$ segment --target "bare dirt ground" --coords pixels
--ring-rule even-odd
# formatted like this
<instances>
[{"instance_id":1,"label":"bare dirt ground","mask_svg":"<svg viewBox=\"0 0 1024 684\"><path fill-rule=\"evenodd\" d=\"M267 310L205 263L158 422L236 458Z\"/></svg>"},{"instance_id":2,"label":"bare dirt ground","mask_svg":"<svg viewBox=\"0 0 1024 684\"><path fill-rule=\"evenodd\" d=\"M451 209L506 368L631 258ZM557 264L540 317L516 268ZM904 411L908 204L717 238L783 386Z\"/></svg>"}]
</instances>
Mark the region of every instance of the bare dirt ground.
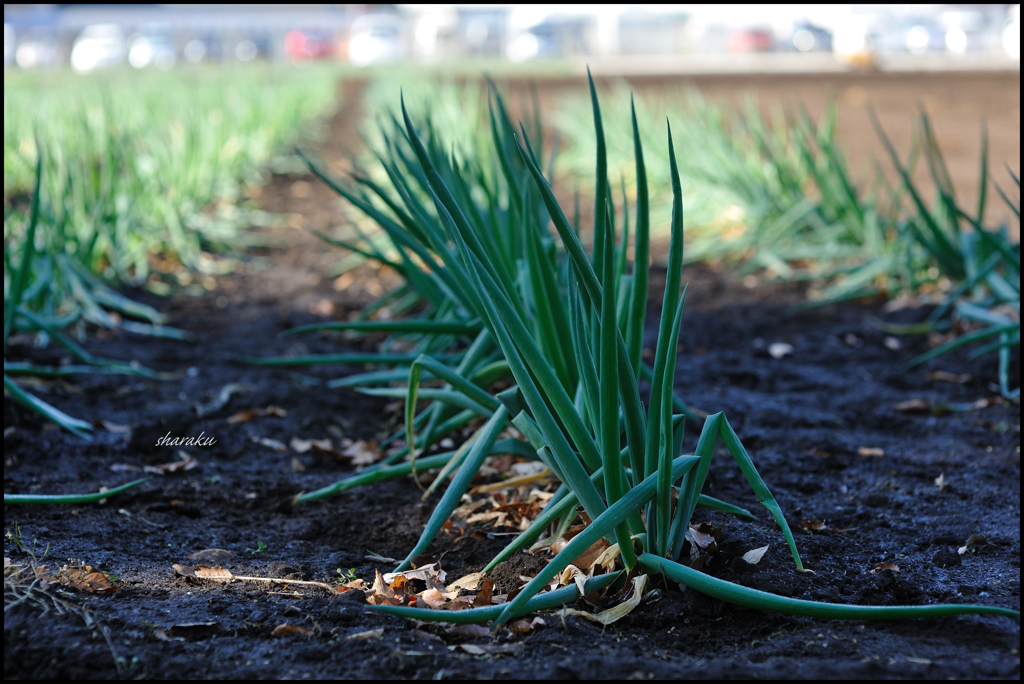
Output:
<instances>
[{"instance_id":1,"label":"bare dirt ground","mask_svg":"<svg viewBox=\"0 0 1024 684\"><path fill-rule=\"evenodd\" d=\"M292 325L345 316L391 282L367 266L342 289L325 270L339 256L301 228L330 228L343 220L335 197L309 176L276 176L261 190L265 209L291 215L291 227L273 233L288 249L267 249L205 296L155 301L199 337L195 344L129 337L90 340L89 351L184 374L166 382L84 377L38 389L47 400L78 416L131 428L99 431L91 444L53 429L4 398L5 493L93 492L137 477L123 468L165 465L185 451L199 467L162 476L102 504L55 507L5 507L5 557L19 565L44 564L61 579L88 565L110 576L41 590L5 583L5 678L436 678L440 679L759 678L1020 678L1020 624L1007 618L969 617L901 622L838 622L779 616L736 607L663 582L627 617L605 628L577 617L549 614L530 633L489 637L419 625L369 612L355 591L341 595L297 580L336 584L339 570L369 580L389 567L368 554L402 558L414 544L432 508L409 479L374 485L289 509L279 502L353 473L346 460L290 449L291 439L374 440L395 428L401 410L385 401L321 385L356 368L268 369L239 364L235 356L322 353L374 346L327 336L276 337ZM880 605L964 602L1020 608L1020 407L994 398L994 360L954 353L904 374L897 367L929 347L925 336L887 340L871 317L906 323L926 317L926 308L886 312L879 302L831 307L791 317L785 312L803 296L797 286L746 287L712 268L697 266L683 273L690 285L676 388L699 409L726 412L785 512L811 574L796 573L782 539L732 463L718 458L709 475L709 494L747 506L760 520L748 523L704 511L702 520L725 525L707 572L760 589L811 600ZM887 80L883 99L867 75L863 82L885 123L911 117L915 103L932 94L958 111L967 106L958 76ZM506 529L482 525L439 537L429 550L453 578L478 570L504 545ZM219 563L237 575L281 580L219 583L183 577L172 566L199 563L189 556L212 547L233 553ZM991 133L1019 126L1019 83L1013 103L1006 82L984 89ZM351 129L360 112L350 107L335 118L323 155L334 166L358 143ZM963 112L953 125L936 127L962 144L965 183L974 177L978 116ZM541 567L546 557L520 554L493 573L504 591ZM211 446L176 448L156 445L164 435L215 437ZM11 357L55 362L59 351L15 345ZM792 85L756 83L763 96L788 97ZM741 560L743 552L768 544L770 550L756 566ZM914 399L929 403L919 414L896 409ZM767 345L790 344L793 353L774 359ZM806 83L808 107L824 87ZM228 420L250 409L259 409L251 421ZM230 385L238 385L221 406L216 401Z\"/></svg>"}]
</instances>

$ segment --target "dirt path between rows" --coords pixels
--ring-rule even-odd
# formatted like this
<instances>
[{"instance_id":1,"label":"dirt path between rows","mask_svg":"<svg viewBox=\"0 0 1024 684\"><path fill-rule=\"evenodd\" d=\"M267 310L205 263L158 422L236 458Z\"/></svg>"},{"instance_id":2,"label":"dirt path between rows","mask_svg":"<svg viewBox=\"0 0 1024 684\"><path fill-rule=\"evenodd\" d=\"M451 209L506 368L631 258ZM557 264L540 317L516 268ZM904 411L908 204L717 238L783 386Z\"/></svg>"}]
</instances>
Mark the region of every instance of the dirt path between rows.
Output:
<instances>
[{"instance_id":1,"label":"dirt path between rows","mask_svg":"<svg viewBox=\"0 0 1024 684\"><path fill-rule=\"evenodd\" d=\"M292 439L329 439L337 446L380 440L399 423L400 406L322 384L357 368L269 369L237 363L235 356L321 353L373 348L373 343L320 336L276 337L293 325L347 315L390 282L368 266L342 284L326 270L340 255L300 229L331 227L342 219L333 196L308 176L272 177L260 198L267 210L294 215L293 227L273 233L289 250L267 250L204 296L156 301L199 338L195 344L119 336L90 340L89 351L183 374L167 382L86 377L35 388L61 409L114 426L88 443L52 428L4 399L5 493L88 492L134 479L138 468L175 462L183 450L198 466L162 476L102 504L55 507L5 507L5 557L19 565L44 564L55 577L62 566L109 572L110 590L94 575L89 587L54 586L43 592L5 583L5 678L436 678L440 679L769 678L1020 678L1020 624L1007 618L967 617L896 622L838 622L779 616L730 605L663 582L630 615L605 628L575 616L546 615L529 633L489 637L381 616L366 610L357 591L340 595L289 579L335 584L340 572L373 581L375 571L393 569L369 554L401 559L414 544L432 508L409 479L371 485L289 509L279 502L352 474L352 464L332 451L296 451ZM995 359L956 353L904 374L897 367L929 347L924 336L889 339L871 320L921 321L927 309L885 312L880 303L825 308L791 317L785 311L802 297L796 286L747 287L701 265L683 273L690 285L676 381L678 390L699 409L726 412L792 525L809 574L797 573L776 527L727 456L712 464L707 492L754 511L756 523L700 511L698 519L724 526L706 571L747 586L810 600L882 605L963 602L1020 608L1020 407L994 398ZM439 537L429 549L453 579L480 569L506 542L508 529L481 523ZM193 553L222 548L234 554L217 562L236 575L283 580L220 583L183 577L173 567L196 564ZM520 554L494 572L499 589L507 592L543 565L545 557ZM324 154L327 164L342 163L330 145L352 144L352 109L337 115ZM156 446L166 434L216 439L203 448ZM55 362L60 352L17 345L11 357ZM769 545L756 566L741 560L746 551ZM928 403L919 413L900 411L896 406L915 400ZM775 342L790 346L779 359L768 352Z\"/></svg>"}]
</instances>

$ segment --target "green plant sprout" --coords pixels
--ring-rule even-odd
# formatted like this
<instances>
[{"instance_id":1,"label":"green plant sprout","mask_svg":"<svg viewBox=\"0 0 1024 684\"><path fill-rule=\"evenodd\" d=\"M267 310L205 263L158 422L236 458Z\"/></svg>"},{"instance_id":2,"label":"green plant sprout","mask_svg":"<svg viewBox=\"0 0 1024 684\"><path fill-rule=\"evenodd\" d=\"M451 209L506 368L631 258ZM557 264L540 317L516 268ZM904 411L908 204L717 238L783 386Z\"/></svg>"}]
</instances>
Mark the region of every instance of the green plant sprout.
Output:
<instances>
[{"instance_id":1,"label":"green plant sprout","mask_svg":"<svg viewBox=\"0 0 1024 684\"><path fill-rule=\"evenodd\" d=\"M345 582L352 581L358 579L357 573L354 567L344 572L341 568L337 568L336 571L339 579L337 580L340 582Z\"/></svg>"},{"instance_id":2,"label":"green plant sprout","mask_svg":"<svg viewBox=\"0 0 1024 684\"><path fill-rule=\"evenodd\" d=\"M257 549L246 548L246 552L251 554L255 554L262 553L268 548L266 544L261 540L257 540Z\"/></svg>"}]
</instances>

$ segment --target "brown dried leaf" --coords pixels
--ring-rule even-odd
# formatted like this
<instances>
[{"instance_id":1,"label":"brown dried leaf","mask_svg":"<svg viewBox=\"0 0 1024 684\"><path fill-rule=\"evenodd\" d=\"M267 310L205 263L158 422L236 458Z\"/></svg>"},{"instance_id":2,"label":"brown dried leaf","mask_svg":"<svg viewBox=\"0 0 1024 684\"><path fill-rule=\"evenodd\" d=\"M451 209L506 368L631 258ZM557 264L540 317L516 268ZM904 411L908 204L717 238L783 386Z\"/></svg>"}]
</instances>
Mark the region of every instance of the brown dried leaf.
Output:
<instances>
[{"instance_id":1,"label":"brown dried leaf","mask_svg":"<svg viewBox=\"0 0 1024 684\"><path fill-rule=\"evenodd\" d=\"M564 586L569 584L570 582L575 583L581 596L585 593L585 585L587 578L586 574L573 564L569 564L559 575L557 581L557 586Z\"/></svg>"},{"instance_id":2,"label":"brown dried leaf","mask_svg":"<svg viewBox=\"0 0 1024 684\"><path fill-rule=\"evenodd\" d=\"M600 554L587 569L592 575L599 568L604 572L609 572L614 566L616 560L621 553L620 546L616 543L610 546Z\"/></svg>"},{"instance_id":3,"label":"brown dried leaf","mask_svg":"<svg viewBox=\"0 0 1024 684\"><path fill-rule=\"evenodd\" d=\"M287 417L287 411L280 407L273 405L268 405L265 409L255 408L250 408L239 412L227 418L226 421L230 424L236 424L248 422L258 417L272 416Z\"/></svg>"},{"instance_id":4,"label":"brown dried leaf","mask_svg":"<svg viewBox=\"0 0 1024 684\"><path fill-rule=\"evenodd\" d=\"M900 568L896 564L887 562L883 562L885 563L880 563L873 567L870 571L872 574L876 574L880 572L888 570L894 573L900 573Z\"/></svg>"},{"instance_id":5,"label":"brown dried leaf","mask_svg":"<svg viewBox=\"0 0 1024 684\"><path fill-rule=\"evenodd\" d=\"M131 431L131 425L122 425L99 419L93 422L94 427L103 429L109 432L116 433L125 433Z\"/></svg>"},{"instance_id":6,"label":"brown dried leaf","mask_svg":"<svg viewBox=\"0 0 1024 684\"><path fill-rule=\"evenodd\" d=\"M384 632L384 628L382 627L376 629L365 631L350 635L345 638L346 641L351 640L365 640L378 638L382 636Z\"/></svg>"},{"instance_id":7,"label":"brown dried leaf","mask_svg":"<svg viewBox=\"0 0 1024 684\"><path fill-rule=\"evenodd\" d=\"M972 534L967 540L964 545L958 549L958 553L962 555L979 547L988 545L987 539L983 535L977 534Z\"/></svg>"},{"instance_id":8,"label":"brown dried leaf","mask_svg":"<svg viewBox=\"0 0 1024 684\"><path fill-rule=\"evenodd\" d=\"M860 456L871 457L882 457L886 454L883 449L874 447L862 447L864 446L858 448L858 453Z\"/></svg>"},{"instance_id":9,"label":"brown dried leaf","mask_svg":"<svg viewBox=\"0 0 1024 684\"><path fill-rule=\"evenodd\" d=\"M432 588L423 592L418 595L419 600L426 604L430 609L440 609L446 604L446 596L436 588Z\"/></svg>"},{"instance_id":10,"label":"brown dried leaf","mask_svg":"<svg viewBox=\"0 0 1024 684\"><path fill-rule=\"evenodd\" d=\"M751 550L743 554L742 559L750 565L756 565L763 557L769 548L769 544L765 546Z\"/></svg>"},{"instance_id":11,"label":"brown dried leaf","mask_svg":"<svg viewBox=\"0 0 1024 684\"><path fill-rule=\"evenodd\" d=\"M183 451L178 451L179 461L153 466L145 466L141 469L145 472L161 475L167 475L191 470L199 466L198 460Z\"/></svg>"},{"instance_id":12,"label":"brown dried leaf","mask_svg":"<svg viewBox=\"0 0 1024 684\"><path fill-rule=\"evenodd\" d=\"M919 399L914 399L898 403L894 406L895 410L905 413L920 414L926 414L932 412L932 406L931 402Z\"/></svg>"},{"instance_id":13,"label":"brown dried leaf","mask_svg":"<svg viewBox=\"0 0 1024 684\"><path fill-rule=\"evenodd\" d=\"M273 636L294 636L309 637L314 635L313 631L303 627L289 624L287 623L283 623L276 626L272 632Z\"/></svg>"},{"instance_id":14,"label":"brown dried leaf","mask_svg":"<svg viewBox=\"0 0 1024 684\"><path fill-rule=\"evenodd\" d=\"M284 453L288 451L288 447L282 442L276 439L254 436L251 437L251 441L253 442L269 448L278 453Z\"/></svg>"},{"instance_id":15,"label":"brown dried leaf","mask_svg":"<svg viewBox=\"0 0 1024 684\"><path fill-rule=\"evenodd\" d=\"M480 572L469 574L446 586L446 590L450 592L465 589L469 591L476 591L486 576L486 573Z\"/></svg>"},{"instance_id":16,"label":"brown dried leaf","mask_svg":"<svg viewBox=\"0 0 1024 684\"><path fill-rule=\"evenodd\" d=\"M419 579L428 583L429 587L433 582L442 586L447 573L441 568L440 563L432 563L415 569L392 573L387 573L383 575L383 581L390 584L398 577L403 577L408 580L415 579Z\"/></svg>"},{"instance_id":17,"label":"brown dried leaf","mask_svg":"<svg viewBox=\"0 0 1024 684\"><path fill-rule=\"evenodd\" d=\"M370 465L378 461L382 456L380 450L375 441L360 440L349 444L347 439L341 454L350 458L353 466L363 466Z\"/></svg>"},{"instance_id":18,"label":"brown dried leaf","mask_svg":"<svg viewBox=\"0 0 1024 684\"><path fill-rule=\"evenodd\" d=\"M58 574L57 580L61 584L75 590L93 593L114 592L117 588L115 582L111 581L108 575L88 565L83 566L64 566Z\"/></svg>"},{"instance_id":19,"label":"brown dried leaf","mask_svg":"<svg viewBox=\"0 0 1024 684\"><path fill-rule=\"evenodd\" d=\"M208 548L191 554L188 559L194 561L213 564L222 562L236 555L226 549Z\"/></svg>"},{"instance_id":20,"label":"brown dried leaf","mask_svg":"<svg viewBox=\"0 0 1024 684\"><path fill-rule=\"evenodd\" d=\"M334 447L330 439L302 439L298 437L293 437L288 444L292 450L298 453L305 453L311 450L317 453L328 455L334 457L340 456L341 452Z\"/></svg>"},{"instance_id":21,"label":"brown dried leaf","mask_svg":"<svg viewBox=\"0 0 1024 684\"><path fill-rule=\"evenodd\" d=\"M649 577L645 574L633 578L633 588L631 596L624 602L597 614L593 614L570 608L563 609L562 615L577 615L591 621L607 626L623 618L639 605Z\"/></svg>"},{"instance_id":22,"label":"brown dried leaf","mask_svg":"<svg viewBox=\"0 0 1024 684\"><path fill-rule=\"evenodd\" d=\"M485 578L481 586L480 591L473 601L473 605L476 607L486 607L492 605L492 597L494 582L491 578Z\"/></svg>"},{"instance_id":23,"label":"brown dried leaf","mask_svg":"<svg viewBox=\"0 0 1024 684\"><path fill-rule=\"evenodd\" d=\"M824 521L816 520L812 521L806 520L801 523L801 527L805 530L812 533L830 531L827 525Z\"/></svg>"},{"instance_id":24,"label":"brown dried leaf","mask_svg":"<svg viewBox=\"0 0 1024 684\"><path fill-rule=\"evenodd\" d=\"M701 526L692 525L687 528L685 537L691 544L694 548L702 550L709 549L715 542L714 536L710 533L701 529Z\"/></svg>"},{"instance_id":25,"label":"brown dried leaf","mask_svg":"<svg viewBox=\"0 0 1024 684\"><path fill-rule=\"evenodd\" d=\"M162 641L168 642L175 641L185 641L185 637L171 637L164 628L156 627L153 631L153 635L157 640Z\"/></svg>"},{"instance_id":26,"label":"brown dried leaf","mask_svg":"<svg viewBox=\"0 0 1024 684\"><path fill-rule=\"evenodd\" d=\"M513 634L525 634L537 627L544 626L547 625L541 617L534 617L532 620L522 619L514 621L509 627Z\"/></svg>"}]
</instances>

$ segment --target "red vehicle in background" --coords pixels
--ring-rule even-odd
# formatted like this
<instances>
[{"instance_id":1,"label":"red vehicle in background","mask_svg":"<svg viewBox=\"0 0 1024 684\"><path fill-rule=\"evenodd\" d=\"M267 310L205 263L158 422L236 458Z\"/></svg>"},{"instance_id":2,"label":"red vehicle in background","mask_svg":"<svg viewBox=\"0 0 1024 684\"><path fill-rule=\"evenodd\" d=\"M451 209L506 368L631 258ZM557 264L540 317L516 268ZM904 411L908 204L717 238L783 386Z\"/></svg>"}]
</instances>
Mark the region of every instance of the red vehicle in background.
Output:
<instances>
[{"instance_id":1,"label":"red vehicle in background","mask_svg":"<svg viewBox=\"0 0 1024 684\"><path fill-rule=\"evenodd\" d=\"M304 62L316 59L331 58L334 54L334 40L331 34L323 31L294 29L285 35L285 51L288 58L291 62Z\"/></svg>"}]
</instances>

